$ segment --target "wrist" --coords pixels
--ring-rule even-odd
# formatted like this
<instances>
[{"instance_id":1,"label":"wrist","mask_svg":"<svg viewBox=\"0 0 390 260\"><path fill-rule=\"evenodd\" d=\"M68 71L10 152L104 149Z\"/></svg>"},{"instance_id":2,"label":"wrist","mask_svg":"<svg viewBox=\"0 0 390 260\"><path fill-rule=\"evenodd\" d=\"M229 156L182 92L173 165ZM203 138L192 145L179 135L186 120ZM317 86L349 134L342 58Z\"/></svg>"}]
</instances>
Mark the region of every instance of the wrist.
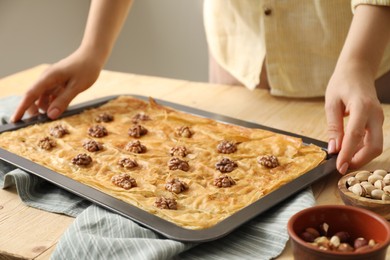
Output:
<instances>
[{"instance_id":1,"label":"wrist","mask_svg":"<svg viewBox=\"0 0 390 260\"><path fill-rule=\"evenodd\" d=\"M349 58L351 59L340 59L337 64L334 73L338 74L343 75L346 77L350 77L355 78L353 77L364 78L372 82L375 80L376 74L376 69L373 69L370 63L363 61L364 60Z\"/></svg>"},{"instance_id":2,"label":"wrist","mask_svg":"<svg viewBox=\"0 0 390 260\"><path fill-rule=\"evenodd\" d=\"M88 62L92 63L96 66L97 66L101 69L102 69L106 62L110 54L110 52L109 48L105 48L101 46L94 44L82 43L79 47L76 52L77 52L82 56L84 60L88 60Z\"/></svg>"}]
</instances>

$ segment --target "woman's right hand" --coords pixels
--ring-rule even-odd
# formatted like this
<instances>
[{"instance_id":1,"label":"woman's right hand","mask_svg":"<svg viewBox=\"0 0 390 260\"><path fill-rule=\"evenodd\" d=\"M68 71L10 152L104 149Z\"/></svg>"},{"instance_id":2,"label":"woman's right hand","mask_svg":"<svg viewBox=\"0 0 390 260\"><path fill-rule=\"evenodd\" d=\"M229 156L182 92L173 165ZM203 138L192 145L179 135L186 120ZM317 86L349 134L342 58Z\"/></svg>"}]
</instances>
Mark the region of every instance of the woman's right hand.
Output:
<instances>
[{"instance_id":1,"label":"woman's right hand","mask_svg":"<svg viewBox=\"0 0 390 260\"><path fill-rule=\"evenodd\" d=\"M48 117L52 119L58 118L67 108L70 102L81 92L87 89L97 80L103 65L94 57L93 53L90 53L86 50L78 49L69 56L50 66L30 88L25 94L12 117L10 121L15 122L21 119L26 111L31 115L35 115L40 111L46 112Z\"/></svg>"},{"instance_id":2,"label":"woman's right hand","mask_svg":"<svg viewBox=\"0 0 390 260\"><path fill-rule=\"evenodd\" d=\"M20 120L27 111L31 115L35 115L41 110L47 113L47 116L52 119L58 118L65 110L74 97L91 86L97 79L111 51L132 4L132 0L113 1L109 0L92 0L89 12L87 23L82 41L79 48L69 56L49 67L33 85L29 89L24 96L11 119L12 123Z\"/></svg>"}]
</instances>

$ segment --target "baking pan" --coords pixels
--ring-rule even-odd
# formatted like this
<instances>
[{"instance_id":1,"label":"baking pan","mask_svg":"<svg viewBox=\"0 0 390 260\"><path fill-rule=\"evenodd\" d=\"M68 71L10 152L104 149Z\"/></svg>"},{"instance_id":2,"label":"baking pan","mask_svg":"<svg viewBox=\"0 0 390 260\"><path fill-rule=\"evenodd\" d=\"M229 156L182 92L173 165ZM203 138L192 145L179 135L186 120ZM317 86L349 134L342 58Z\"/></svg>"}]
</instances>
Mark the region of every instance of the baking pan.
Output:
<instances>
[{"instance_id":1,"label":"baking pan","mask_svg":"<svg viewBox=\"0 0 390 260\"><path fill-rule=\"evenodd\" d=\"M284 185L215 225L207 229L195 230L187 229L176 225L163 219L91 187L81 183L17 155L0 148L0 159L5 161L42 178L56 185L99 205L134 221L168 238L185 242L205 242L217 239L225 236L243 224L256 217L305 188L314 182L336 170L336 156L328 156L324 162L312 170L304 174L292 181ZM305 144L314 144L326 151L327 143L318 140L253 123L173 103L162 100L156 99L159 104L184 112L212 119L218 121L250 128L259 128L282 134L301 138ZM119 96L109 96L70 107L61 117L62 118L82 112L86 109L98 107ZM34 124L50 121L44 114L18 122L0 126L0 132L11 131ZM146 101L149 97L135 95L130 96Z\"/></svg>"}]
</instances>

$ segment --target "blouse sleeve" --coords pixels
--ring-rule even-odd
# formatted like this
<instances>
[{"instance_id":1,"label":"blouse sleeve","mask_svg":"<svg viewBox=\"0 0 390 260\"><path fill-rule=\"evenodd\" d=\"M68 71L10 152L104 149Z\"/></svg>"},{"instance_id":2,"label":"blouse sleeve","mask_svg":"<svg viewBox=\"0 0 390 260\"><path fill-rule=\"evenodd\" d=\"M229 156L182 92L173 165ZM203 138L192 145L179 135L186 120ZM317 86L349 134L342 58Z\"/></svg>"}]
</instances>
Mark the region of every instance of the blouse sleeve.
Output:
<instances>
[{"instance_id":1,"label":"blouse sleeve","mask_svg":"<svg viewBox=\"0 0 390 260\"><path fill-rule=\"evenodd\" d=\"M390 0L351 0L351 5L353 13L354 12L357 6L363 4L373 5L384 6L389 6L390 8Z\"/></svg>"}]
</instances>

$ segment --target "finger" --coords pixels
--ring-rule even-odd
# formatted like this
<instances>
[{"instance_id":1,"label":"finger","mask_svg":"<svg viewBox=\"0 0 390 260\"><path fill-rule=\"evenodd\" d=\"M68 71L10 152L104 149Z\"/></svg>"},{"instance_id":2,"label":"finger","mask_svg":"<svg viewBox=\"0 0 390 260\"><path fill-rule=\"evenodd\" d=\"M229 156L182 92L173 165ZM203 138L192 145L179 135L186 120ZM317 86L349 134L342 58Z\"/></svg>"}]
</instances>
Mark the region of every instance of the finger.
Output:
<instances>
[{"instance_id":1,"label":"finger","mask_svg":"<svg viewBox=\"0 0 390 260\"><path fill-rule=\"evenodd\" d=\"M43 93L38 100L37 103L38 108L46 112L48 109L53 100L55 100L59 94L60 95L62 91L63 93L64 87L63 85L58 85L58 86L51 88L49 92L48 90L47 93Z\"/></svg>"},{"instance_id":2,"label":"finger","mask_svg":"<svg viewBox=\"0 0 390 260\"><path fill-rule=\"evenodd\" d=\"M341 149L338 155L337 163L337 167L341 174L345 174L351 162L353 156L358 152L360 148L360 144L363 142L366 135L366 128L368 124L368 113L364 113L362 105L360 103L353 106L350 110L350 117L348 122L346 126L345 134L343 139Z\"/></svg>"},{"instance_id":3,"label":"finger","mask_svg":"<svg viewBox=\"0 0 390 260\"><path fill-rule=\"evenodd\" d=\"M66 110L70 103L79 92L78 92L76 87L76 83L72 81L70 81L63 89L58 95L55 99L53 99L47 111L47 116L51 119L56 119Z\"/></svg>"},{"instance_id":4,"label":"finger","mask_svg":"<svg viewBox=\"0 0 390 260\"><path fill-rule=\"evenodd\" d=\"M51 98L49 94L44 93L44 95L43 93L39 99L38 99L36 103L38 108L42 111L46 112L50 104L51 100Z\"/></svg>"},{"instance_id":5,"label":"finger","mask_svg":"<svg viewBox=\"0 0 390 260\"><path fill-rule=\"evenodd\" d=\"M22 118L26 111L27 111L31 114L34 114L37 110L36 106L34 103L38 96L33 93L29 93L27 92L25 96L24 96L16 109L14 113L11 117L11 122L15 122L20 120Z\"/></svg>"},{"instance_id":6,"label":"finger","mask_svg":"<svg viewBox=\"0 0 390 260\"><path fill-rule=\"evenodd\" d=\"M340 150L341 144L344 134L344 124L343 120L344 116L344 111L345 109L341 102L329 101L331 102L326 102L325 107L327 121L328 129L328 141L329 139L328 148L328 153L332 154L336 153Z\"/></svg>"},{"instance_id":7,"label":"finger","mask_svg":"<svg viewBox=\"0 0 390 260\"><path fill-rule=\"evenodd\" d=\"M381 154L383 150L383 127L382 129L383 122L381 118L374 119L376 118L370 116L370 121L369 121L365 136L363 140L363 144L358 150L352 158L350 164L351 168L357 168L369 162L373 159Z\"/></svg>"},{"instance_id":8,"label":"finger","mask_svg":"<svg viewBox=\"0 0 390 260\"><path fill-rule=\"evenodd\" d=\"M48 76L47 77L43 76L28 90L22 99L11 118L11 121L14 122L19 121L23 116L27 110L32 111L34 111L34 102L39 99L40 96L45 92L47 88L54 85L57 80L55 75L48 74Z\"/></svg>"},{"instance_id":9,"label":"finger","mask_svg":"<svg viewBox=\"0 0 390 260\"><path fill-rule=\"evenodd\" d=\"M35 103L32 105L26 110L27 112L30 116L34 116L38 115L39 111L39 110Z\"/></svg>"}]
</instances>

